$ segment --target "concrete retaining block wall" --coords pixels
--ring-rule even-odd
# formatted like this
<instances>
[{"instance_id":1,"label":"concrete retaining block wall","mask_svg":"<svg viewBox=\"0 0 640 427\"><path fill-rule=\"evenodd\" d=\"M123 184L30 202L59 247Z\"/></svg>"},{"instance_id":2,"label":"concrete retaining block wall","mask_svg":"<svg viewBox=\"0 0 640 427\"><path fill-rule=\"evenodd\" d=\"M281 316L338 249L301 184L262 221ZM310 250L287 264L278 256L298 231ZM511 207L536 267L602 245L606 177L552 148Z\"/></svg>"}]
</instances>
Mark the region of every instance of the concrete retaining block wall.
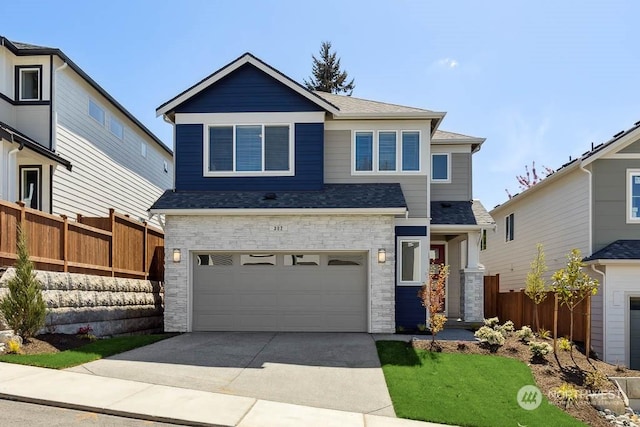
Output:
<instances>
[{"instance_id":1,"label":"concrete retaining block wall","mask_svg":"<svg viewBox=\"0 0 640 427\"><path fill-rule=\"evenodd\" d=\"M93 329L93 335L102 336L163 331L163 288L161 283L144 280L106 277L81 274L40 271L36 271L36 277L43 287L43 296L48 308L45 327L43 332L75 334L80 327L90 325ZM0 279L0 298L7 290L7 283L15 274L15 269L9 268Z\"/></svg>"}]
</instances>

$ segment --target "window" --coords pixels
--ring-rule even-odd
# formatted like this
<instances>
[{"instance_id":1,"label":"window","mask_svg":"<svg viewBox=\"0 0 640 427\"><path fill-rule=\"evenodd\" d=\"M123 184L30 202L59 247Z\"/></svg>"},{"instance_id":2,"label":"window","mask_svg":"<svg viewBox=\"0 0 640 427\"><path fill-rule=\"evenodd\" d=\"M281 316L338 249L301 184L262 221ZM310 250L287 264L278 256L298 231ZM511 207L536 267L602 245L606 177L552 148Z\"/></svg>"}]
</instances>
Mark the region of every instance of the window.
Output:
<instances>
[{"instance_id":1,"label":"window","mask_svg":"<svg viewBox=\"0 0 640 427\"><path fill-rule=\"evenodd\" d=\"M487 249L487 231L486 229L482 229L481 233L480 250L483 251Z\"/></svg>"},{"instance_id":2,"label":"window","mask_svg":"<svg viewBox=\"0 0 640 427\"><path fill-rule=\"evenodd\" d=\"M400 136L401 145L399 146L397 131L385 130L383 131L355 131L353 145L353 172L357 173L362 172L420 172L420 131L401 131Z\"/></svg>"},{"instance_id":3,"label":"window","mask_svg":"<svg viewBox=\"0 0 640 427\"><path fill-rule=\"evenodd\" d=\"M114 117L111 117L110 120L109 125L109 129L111 133L117 137L122 140L124 137L124 128L123 124L119 120Z\"/></svg>"},{"instance_id":4,"label":"window","mask_svg":"<svg viewBox=\"0 0 640 427\"><path fill-rule=\"evenodd\" d=\"M449 171L449 161L450 157L449 154L432 154L432 182L450 182Z\"/></svg>"},{"instance_id":5,"label":"window","mask_svg":"<svg viewBox=\"0 0 640 427\"><path fill-rule=\"evenodd\" d=\"M355 137L355 171L373 171L373 132L356 132Z\"/></svg>"},{"instance_id":6,"label":"window","mask_svg":"<svg viewBox=\"0 0 640 427\"><path fill-rule=\"evenodd\" d=\"M141 156L145 158L147 157L147 144L143 142L142 141L140 146L141 152Z\"/></svg>"},{"instance_id":7,"label":"window","mask_svg":"<svg viewBox=\"0 0 640 427\"><path fill-rule=\"evenodd\" d=\"M627 171L627 222L640 223L640 169L631 169Z\"/></svg>"},{"instance_id":8,"label":"window","mask_svg":"<svg viewBox=\"0 0 640 427\"><path fill-rule=\"evenodd\" d=\"M310 254L284 254L284 266L320 266L320 255Z\"/></svg>"},{"instance_id":9,"label":"window","mask_svg":"<svg viewBox=\"0 0 640 427\"><path fill-rule=\"evenodd\" d=\"M291 130L291 125L257 125L209 126L208 142L205 146L206 169L204 174L228 173L249 174L262 173L280 175L284 172L292 172L292 156L293 152Z\"/></svg>"},{"instance_id":10,"label":"window","mask_svg":"<svg viewBox=\"0 0 640 427\"><path fill-rule=\"evenodd\" d=\"M104 126L105 122L105 110L99 105L94 101L91 98L89 101L89 115L99 123Z\"/></svg>"},{"instance_id":11,"label":"window","mask_svg":"<svg viewBox=\"0 0 640 427\"><path fill-rule=\"evenodd\" d=\"M264 265L271 266L276 266L276 255L272 254L252 254L244 255L244 254L240 256L241 266L254 266L259 265L266 266Z\"/></svg>"},{"instance_id":12,"label":"window","mask_svg":"<svg viewBox=\"0 0 640 427\"><path fill-rule=\"evenodd\" d=\"M41 67L18 67L17 69L19 74L18 79L19 94L18 99L21 101L37 101L41 99L41 81L40 77Z\"/></svg>"},{"instance_id":13,"label":"window","mask_svg":"<svg viewBox=\"0 0 640 427\"><path fill-rule=\"evenodd\" d=\"M408 132L403 130L402 135L402 171L419 171L420 159L420 141L419 132L414 131Z\"/></svg>"},{"instance_id":14,"label":"window","mask_svg":"<svg viewBox=\"0 0 640 427\"><path fill-rule=\"evenodd\" d=\"M506 242L514 240L514 215L512 212L511 214L505 217L505 240Z\"/></svg>"},{"instance_id":15,"label":"window","mask_svg":"<svg viewBox=\"0 0 640 427\"><path fill-rule=\"evenodd\" d=\"M397 158L396 149L396 132L379 132L378 137L378 171L395 171L396 169Z\"/></svg>"},{"instance_id":16,"label":"window","mask_svg":"<svg viewBox=\"0 0 640 427\"><path fill-rule=\"evenodd\" d=\"M24 202L26 206L35 209L40 209L41 187L41 168L36 166L24 166L20 168L20 200Z\"/></svg>"},{"instance_id":17,"label":"window","mask_svg":"<svg viewBox=\"0 0 640 427\"><path fill-rule=\"evenodd\" d=\"M400 280L403 282L417 282L421 281L421 251L420 242L411 240L412 241L401 241L400 268Z\"/></svg>"},{"instance_id":18,"label":"window","mask_svg":"<svg viewBox=\"0 0 640 427\"><path fill-rule=\"evenodd\" d=\"M327 265L330 266L360 266L365 264L365 258L361 255L337 254L339 255L329 255Z\"/></svg>"}]
</instances>

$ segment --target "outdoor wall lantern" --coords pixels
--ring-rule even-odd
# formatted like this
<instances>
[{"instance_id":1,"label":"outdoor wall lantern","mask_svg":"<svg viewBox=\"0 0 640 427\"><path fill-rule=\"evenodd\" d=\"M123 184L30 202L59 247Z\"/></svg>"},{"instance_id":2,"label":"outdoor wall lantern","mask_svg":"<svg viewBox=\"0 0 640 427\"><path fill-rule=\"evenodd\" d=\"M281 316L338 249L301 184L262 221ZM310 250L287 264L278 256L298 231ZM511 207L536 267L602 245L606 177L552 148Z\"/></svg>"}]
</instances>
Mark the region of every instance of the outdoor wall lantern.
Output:
<instances>
[{"instance_id":1,"label":"outdoor wall lantern","mask_svg":"<svg viewBox=\"0 0 640 427\"><path fill-rule=\"evenodd\" d=\"M181 250L178 248L174 248L173 251L173 261L174 263L178 263L181 262Z\"/></svg>"},{"instance_id":2,"label":"outdoor wall lantern","mask_svg":"<svg viewBox=\"0 0 640 427\"><path fill-rule=\"evenodd\" d=\"M384 248L380 248L379 250L378 248L378 253L377 257L378 259L378 263L382 263L381 264L386 262L386 251Z\"/></svg>"}]
</instances>

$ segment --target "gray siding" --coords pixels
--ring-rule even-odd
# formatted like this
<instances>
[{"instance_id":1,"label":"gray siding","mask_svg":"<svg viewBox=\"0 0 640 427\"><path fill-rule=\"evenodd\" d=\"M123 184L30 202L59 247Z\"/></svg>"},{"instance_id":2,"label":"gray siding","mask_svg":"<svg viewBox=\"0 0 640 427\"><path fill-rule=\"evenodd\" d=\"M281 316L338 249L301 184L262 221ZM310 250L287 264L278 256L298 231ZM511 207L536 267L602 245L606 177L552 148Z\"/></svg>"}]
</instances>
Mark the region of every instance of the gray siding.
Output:
<instances>
[{"instance_id":1,"label":"gray siding","mask_svg":"<svg viewBox=\"0 0 640 427\"><path fill-rule=\"evenodd\" d=\"M636 224L626 224L626 193L627 189L626 172L627 168L640 168L640 159L601 159L594 162L593 167L593 252L597 251L616 240L623 239L640 239L640 226Z\"/></svg>"},{"instance_id":2,"label":"gray siding","mask_svg":"<svg viewBox=\"0 0 640 427\"><path fill-rule=\"evenodd\" d=\"M461 243L464 239L458 238L449 242L447 248L447 263L450 267L450 274L447 283L447 314L450 319L453 319L461 317L460 311L461 303L460 274L460 270L464 268L461 264ZM438 236L434 236L432 240L438 240Z\"/></svg>"},{"instance_id":3,"label":"gray siding","mask_svg":"<svg viewBox=\"0 0 640 427\"><path fill-rule=\"evenodd\" d=\"M49 118L50 118L50 105L19 105L15 107L15 128L31 138L41 145L50 148L50 134L51 130Z\"/></svg>"},{"instance_id":4,"label":"gray siding","mask_svg":"<svg viewBox=\"0 0 640 427\"><path fill-rule=\"evenodd\" d=\"M431 183L431 201L466 201L472 199L472 170L471 153L451 153L451 183Z\"/></svg>"},{"instance_id":5,"label":"gray siding","mask_svg":"<svg viewBox=\"0 0 640 427\"><path fill-rule=\"evenodd\" d=\"M418 176L386 175L380 174L368 176L358 175L351 175L351 133L347 130L327 130L325 134L324 177L326 183L400 183L409 209L409 217L427 217L427 179L424 175Z\"/></svg>"},{"instance_id":6,"label":"gray siding","mask_svg":"<svg viewBox=\"0 0 640 427\"><path fill-rule=\"evenodd\" d=\"M637 141L617 152L622 153L640 153L640 141Z\"/></svg>"}]
</instances>

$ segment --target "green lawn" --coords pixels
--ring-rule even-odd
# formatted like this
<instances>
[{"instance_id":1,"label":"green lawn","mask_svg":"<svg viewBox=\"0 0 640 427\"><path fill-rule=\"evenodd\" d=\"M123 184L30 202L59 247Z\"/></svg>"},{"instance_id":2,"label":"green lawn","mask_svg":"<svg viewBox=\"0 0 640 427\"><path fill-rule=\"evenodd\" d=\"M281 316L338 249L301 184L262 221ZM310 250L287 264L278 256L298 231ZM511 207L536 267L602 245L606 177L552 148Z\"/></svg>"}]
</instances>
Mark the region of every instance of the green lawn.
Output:
<instances>
[{"instance_id":1,"label":"green lawn","mask_svg":"<svg viewBox=\"0 0 640 427\"><path fill-rule=\"evenodd\" d=\"M522 362L504 357L469 354L435 353L413 349L404 342L390 341L377 342L378 352L387 384L396 413L398 417L465 426L485 426L489 427L510 426L581 426L585 425L545 400L536 410L524 410L517 403L517 392L522 386L535 383L530 369Z\"/></svg>"},{"instance_id":2,"label":"green lawn","mask_svg":"<svg viewBox=\"0 0 640 427\"><path fill-rule=\"evenodd\" d=\"M157 335L142 335L118 337L107 339L101 339L75 349L56 353L29 355L20 355L8 354L0 355L0 362L4 362L35 366L56 369L63 369L82 364L120 353L140 347L174 336L173 334L159 334Z\"/></svg>"}]
</instances>

